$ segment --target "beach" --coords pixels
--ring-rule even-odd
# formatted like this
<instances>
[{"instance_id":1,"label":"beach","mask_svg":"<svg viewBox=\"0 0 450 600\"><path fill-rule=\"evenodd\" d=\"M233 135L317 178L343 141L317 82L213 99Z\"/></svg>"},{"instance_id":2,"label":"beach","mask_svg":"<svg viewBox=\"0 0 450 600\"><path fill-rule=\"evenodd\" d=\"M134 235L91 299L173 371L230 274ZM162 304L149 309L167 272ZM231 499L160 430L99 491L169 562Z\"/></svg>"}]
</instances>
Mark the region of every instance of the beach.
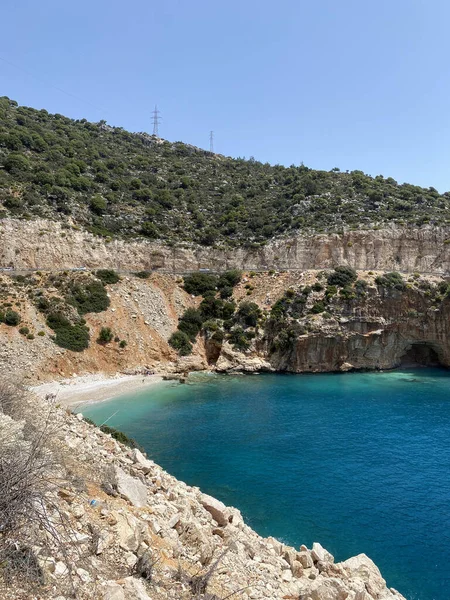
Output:
<instances>
[{"instance_id":1,"label":"beach","mask_svg":"<svg viewBox=\"0 0 450 600\"><path fill-rule=\"evenodd\" d=\"M79 408L84 404L88 404L105 400L159 383L164 379L159 375L123 375L109 376L101 374L90 374L57 381L50 382L30 387L31 391L43 398L49 395L53 396L56 401L72 409Z\"/></svg>"}]
</instances>

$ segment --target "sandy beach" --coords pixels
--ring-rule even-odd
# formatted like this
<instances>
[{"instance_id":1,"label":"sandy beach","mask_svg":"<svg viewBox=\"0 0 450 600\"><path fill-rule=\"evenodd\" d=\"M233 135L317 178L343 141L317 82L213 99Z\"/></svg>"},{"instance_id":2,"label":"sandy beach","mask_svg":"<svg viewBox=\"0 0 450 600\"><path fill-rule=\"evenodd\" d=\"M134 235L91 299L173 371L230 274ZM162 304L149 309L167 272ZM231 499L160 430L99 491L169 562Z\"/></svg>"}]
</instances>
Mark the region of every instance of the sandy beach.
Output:
<instances>
[{"instance_id":1,"label":"sandy beach","mask_svg":"<svg viewBox=\"0 0 450 600\"><path fill-rule=\"evenodd\" d=\"M39 396L44 398L49 394L56 395L56 401L73 409L78 408L85 404L102 401L159 383L164 379L159 375L118 375L113 377L100 374L79 376L68 379L46 383L29 388Z\"/></svg>"}]
</instances>

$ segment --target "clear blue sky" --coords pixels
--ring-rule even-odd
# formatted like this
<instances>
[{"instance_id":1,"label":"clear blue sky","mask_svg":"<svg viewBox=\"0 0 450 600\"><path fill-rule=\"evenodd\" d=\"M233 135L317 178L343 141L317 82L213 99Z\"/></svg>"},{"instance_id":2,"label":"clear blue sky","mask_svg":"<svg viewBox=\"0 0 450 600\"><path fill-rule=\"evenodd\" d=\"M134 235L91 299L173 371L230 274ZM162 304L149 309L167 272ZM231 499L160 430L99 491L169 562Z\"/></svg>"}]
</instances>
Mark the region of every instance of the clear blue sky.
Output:
<instances>
[{"instance_id":1,"label":"clear blue sky","mask_svg":"<svg viewBox=\"0 0 450 600\"><path fill-rule=\"evenodd\" d=\"M215 130L215 151L232 156L244 156L286 165L302 163L315 168L357 169L447 191L450 187L450 2L446 0L232 0L78 0L74 3L60 0L3 0L0 51L0 92L25 105L96 121L104 118L110 123L134 131L151 131L151 112L156 102L164 118L159 133L168 140L182 140L208 149L209 130Z\"/></svg>"}]
</instances>

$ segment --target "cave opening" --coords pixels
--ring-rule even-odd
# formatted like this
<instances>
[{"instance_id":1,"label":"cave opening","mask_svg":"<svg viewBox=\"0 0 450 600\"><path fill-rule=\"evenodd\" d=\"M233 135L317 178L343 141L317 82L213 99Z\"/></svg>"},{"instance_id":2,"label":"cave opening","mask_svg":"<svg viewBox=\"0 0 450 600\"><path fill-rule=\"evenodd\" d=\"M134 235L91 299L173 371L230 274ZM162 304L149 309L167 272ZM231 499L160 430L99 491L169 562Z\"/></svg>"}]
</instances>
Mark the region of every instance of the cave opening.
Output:
<instances>
[{"instance_id":1,"label":"cave opening","mask_svg":"<svg viewBox=\"0 0 450 600\"><path fill-rule=\"evenodd\" d=\"M426 343L414 343L406 347L405 352L401 358L400 366L403 367L432 366L436 367L441 365L438 353L432 346Z\"/></svg>"}]
</instances>

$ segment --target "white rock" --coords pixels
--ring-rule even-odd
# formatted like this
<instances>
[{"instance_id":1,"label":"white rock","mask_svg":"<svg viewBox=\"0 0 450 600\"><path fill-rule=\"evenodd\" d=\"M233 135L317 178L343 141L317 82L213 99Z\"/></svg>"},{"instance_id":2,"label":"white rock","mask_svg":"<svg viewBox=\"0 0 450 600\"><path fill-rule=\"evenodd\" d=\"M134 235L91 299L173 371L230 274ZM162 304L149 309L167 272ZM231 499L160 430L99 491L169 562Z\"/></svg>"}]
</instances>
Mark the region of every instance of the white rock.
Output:
<instances>
[{"instance_id":1,"label":"white rock","mask_svg":"<svg viewBox=\"0 0 450 600\"><path fill-rule=\"evenodd\" d=\"M324 549L320 543L314 542L311 553L312 558L314 562L318 561L323 562L334 562L334 558L328 551Z\"/></svg>"},{"instance_id":2,"label":"white rock","mask_svg":"<svg viewBox=\"0 0 450 600\"><path fill-rule=\"evenodd\" d=\"M103 600L126 600L124 592L121 586L114 582L111 581L106 583L105 588L103 592Z\"/></svg>"},{"instance_id":3,"label":"white rock","mask_svg":"<svg viewBox=\"0 0 450 600\"><path fill-rule=\"evenodd\" d=\"M229 511L223 503L216 499L210 496L205 494L200 494L200 501L204 508L211 514L213 518L220 526L224 526L230 523L228 519L230 515Z\"/></svg>"},{"instance_id":4,"label":"white rock","mask_svg":"<svg viewBox=\"0 0 450 600\"><path fill-rule=\"evenodd\" d=\"M77 568L76 571L77 574L83 583L87 583L91 581L91 578L89 572L81 568Z\"/></svg>"},{"instance_id":5,"label":"white rock","mask_svg":"<svg viewBox=\"0 0 450 600\"><path fill-rule=\"evenodd\" d=\"M115 475L115 484L120 495L121 495L132 503L135 507L142 507L146 505L147 501L147 487L139 480L128 475L119 467L115 467L114 477Z\"/></svg>"},{"instance_id":6,"label":"white rock","mask_svg":"<svg viewBox=\"0 0 450 600\"><path fill-rule=\"evenodd\" d=\"M66 576L69 572L67 566L62 561L58 561L55 565L54 573L55 577L61 577Z\"/></svg>"},{"instance_id":7,"label":"white rock","mask_svg":"<svg viewBox=\"0 0 450 600\"><path fill-rule=\"evenodd\" d=\"M132 577L125 578L124 588L126 600L151 600L147 593L144 585L141 581L136 579Z\"/></svg>"},{"instance_id":8,"label":"white rock","mask_svg":"<svg viewBox=\"0 0 450 600\"><path fill-rule=\"evenodd\" d=\"M132 456L134 463L138 465L145 474L149 473L153 468L155 466L153 462L148 459L136 448L132 452Z\"/></svg>"}]
</instances>

